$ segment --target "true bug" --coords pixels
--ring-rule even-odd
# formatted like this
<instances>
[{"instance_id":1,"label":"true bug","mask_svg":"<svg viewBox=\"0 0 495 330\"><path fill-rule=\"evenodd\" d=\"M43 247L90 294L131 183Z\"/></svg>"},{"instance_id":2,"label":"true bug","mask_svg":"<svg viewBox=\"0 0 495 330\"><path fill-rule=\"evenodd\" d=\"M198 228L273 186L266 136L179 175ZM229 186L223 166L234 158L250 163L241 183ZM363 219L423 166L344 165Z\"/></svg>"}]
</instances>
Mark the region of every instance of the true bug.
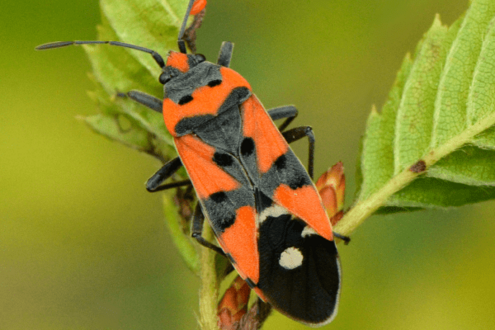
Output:
<instances>
[{"instance_id":1,"label":"true bug","mask_svg":"<svg viewBox=\"0 0 495 330\"><path fill-rule=\"evenodd\" d=\"M164 85L164 100L138 91L127 92L130 98L162 114L167 128L174 139L179 156L168 162L148 180L146 188L152 192L193 184L199 200L194 213L192 235L201 244L227 256L240 275L259 296L283 314L308 325L317 326L329 323L336 315L341 283L340 266L334 236L344 238L334 233L319 196L312 181L315 139L311 127L305 126L285 130L298 113L294 106L285 106L266 111L253 93L249 84L241 75L229 68L233 50L233 43L223 42L216 65L206 61L204 55L188 54L183 38L186 24L195 0L190 0L178 37L179 52L170 51L166 64L161 55L147 48L115 41L76 41L51 43L39 46L38 50L85 44L106 44L128 48L149 53L163 70L158 81ZM308 136L309 144L308 173L287 144ZM207 216L222 250L203 239L201 235L205 215ZM182 166L187 170L190 180L162 184ZM286 118L277 130L273 120Z\"/></svg>"}]
</instances>

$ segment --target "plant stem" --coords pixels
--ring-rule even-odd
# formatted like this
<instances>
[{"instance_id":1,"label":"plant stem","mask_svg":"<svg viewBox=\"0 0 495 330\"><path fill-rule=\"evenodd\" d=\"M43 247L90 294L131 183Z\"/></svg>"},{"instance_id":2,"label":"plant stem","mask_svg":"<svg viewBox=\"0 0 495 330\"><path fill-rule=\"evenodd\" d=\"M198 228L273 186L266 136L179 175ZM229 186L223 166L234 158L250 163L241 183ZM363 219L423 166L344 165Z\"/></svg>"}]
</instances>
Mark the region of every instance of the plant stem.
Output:
<instances>
[{"instance_id":1,"label":"plant stem","mask_svg":"<svg viewBox=\"0 0 495 330\"><path fill-rule=\"evenodd\" d=\"M213 250L206 248L201 248L201 267L200 274L201 278L200 301L200 322L202 330L218 330L217 319L218 284L215 265L215 258L216 254ZM207 225L203 230L203 236L207 241L211 241L214 239L211 227Z\"/></svg>"},{"instance_id":2,"label":"plant stem","mask_svg":"<svg viewBox=\"0 0 495 330\"><path fill-rule=\"evenodd\" d=\"M335 227L335 231L343 235L349 235L370 216L379 208L385 204L389 197L403 188L413 181L420 174L412 172L407 168L395 176L379 190L366 199L358 202L350 211L346 213L342 220L338 222ZM474 137L495 125L495 112L480 120L456 136L447 141L443 144L430 150L422 159L425 163L427 168L429 168L441 159L446 156L465 145L473 141Z\"/></svg>"}]
</instances>

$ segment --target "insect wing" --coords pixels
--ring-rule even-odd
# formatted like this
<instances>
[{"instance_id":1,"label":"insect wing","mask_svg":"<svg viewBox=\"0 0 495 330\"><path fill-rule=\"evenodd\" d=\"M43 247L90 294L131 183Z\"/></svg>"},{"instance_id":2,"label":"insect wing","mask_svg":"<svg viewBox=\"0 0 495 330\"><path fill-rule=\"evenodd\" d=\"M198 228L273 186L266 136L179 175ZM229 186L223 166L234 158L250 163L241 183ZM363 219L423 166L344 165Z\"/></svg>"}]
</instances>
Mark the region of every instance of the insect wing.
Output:
<instances>
[{"instance_id":1,"label":"insect wing","mask_svg":"<svg viewBox=\"0 0 495 330\"><path fill-rule=\"evenodd\" d=\"M241 107L243 119L243 133L244 139L241 145L241 156L244 166L262 195L262 198L273 201L307 223L312 228L320 235L329 240L333 239L331 226L317 191L304 167L292 151L257 98L253 94ZM263 206L257 210L262 213Z\"/></svg>"},{"instance_id":2,"label":"insect wing","mask_svg":"<svg viewBox=\"0 0 495 330\"><path fill-rule=\"evenodd\" d=\"M255 199L252 192L242 182L242 177L235 178L214 161L217 150L213 147L205 143L197 137L192 135L186 135L175 139L175 144L179 154L197 193L199 199L221 246L225 252L229 254L241 276L257 283L259 275L259 260L257 242ZM233 171L242 165L233 157L232 162L228 167Z\"/></svg>"}]
</instances>

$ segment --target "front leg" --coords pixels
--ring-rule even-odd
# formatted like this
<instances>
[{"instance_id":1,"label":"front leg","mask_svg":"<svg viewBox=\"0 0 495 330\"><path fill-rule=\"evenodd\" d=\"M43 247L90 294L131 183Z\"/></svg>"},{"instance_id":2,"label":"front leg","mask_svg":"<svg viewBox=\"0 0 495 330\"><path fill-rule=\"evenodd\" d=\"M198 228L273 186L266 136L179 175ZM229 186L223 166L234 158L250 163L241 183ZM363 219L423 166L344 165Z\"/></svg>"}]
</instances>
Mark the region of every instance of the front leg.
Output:
<instances>
[{"instance_id":1,"label":"front leg","mask_svg":"<svg viewBox=\"0 0 495 330\"><path fill-rule=\"evenodd\" d=\"M191 185L191 180L186 180L175 182L169 184L161 185L164 181L168 179L182 167L182 163L179 157L177 157L166 163L162 168L161 168L147 181L146 188L149 192L155 192L173 188L187 185Z\"/></svg>"}]
</instances>

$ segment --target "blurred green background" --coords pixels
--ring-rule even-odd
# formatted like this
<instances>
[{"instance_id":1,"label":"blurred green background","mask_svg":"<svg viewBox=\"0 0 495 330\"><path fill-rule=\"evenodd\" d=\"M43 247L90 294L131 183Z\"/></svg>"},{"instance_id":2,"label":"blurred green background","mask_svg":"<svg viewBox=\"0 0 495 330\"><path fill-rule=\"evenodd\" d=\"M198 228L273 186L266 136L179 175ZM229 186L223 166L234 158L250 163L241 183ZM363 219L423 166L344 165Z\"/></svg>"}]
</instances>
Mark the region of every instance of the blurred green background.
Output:
<instances>
[{"instance_id":1,"label":"blurred green background","mask_svg":"<svg viewBox=\"0 0 495 330\"><path fill-rule=\"evenodd\" d=\"M41 53L34 51L34 46L51 41L94 38L100 17L97 0L73 1L51 0L3 0L0 12L0 56L2 101L0 137L0 329L196 329L198 308L198 279L188 271L172 245L164 224L160 196L147 194L143 183L160 165L157 161L94 134L74 118L79 114L94 114L97 110L85 92L93 88L86 75L91 69L82 49L71 48ZM439 12L444 22L450 24L468 7L467 0L314 0L308 1L252 0L209 0L205 22L198 33L198 51L215 60L222 40L234 41L236 45L232 67L246 77L266 107L295 103L301 112L297 123L313 125L317 138L316 174L342 159L347 169L349 205L354 191L354 175L360 137L372 104L382 105L405 53L412 50ZM495 221L495 202L488 202L458 209L371 217L356 231L349 246L339 246L344 275L339 315L327 329L495 329ZM265 329L305 329L302 325L276 314L268 320ZM295 151L304 159L306 155L306 142L295 144Z\"/></svg>"}]
</instances>

